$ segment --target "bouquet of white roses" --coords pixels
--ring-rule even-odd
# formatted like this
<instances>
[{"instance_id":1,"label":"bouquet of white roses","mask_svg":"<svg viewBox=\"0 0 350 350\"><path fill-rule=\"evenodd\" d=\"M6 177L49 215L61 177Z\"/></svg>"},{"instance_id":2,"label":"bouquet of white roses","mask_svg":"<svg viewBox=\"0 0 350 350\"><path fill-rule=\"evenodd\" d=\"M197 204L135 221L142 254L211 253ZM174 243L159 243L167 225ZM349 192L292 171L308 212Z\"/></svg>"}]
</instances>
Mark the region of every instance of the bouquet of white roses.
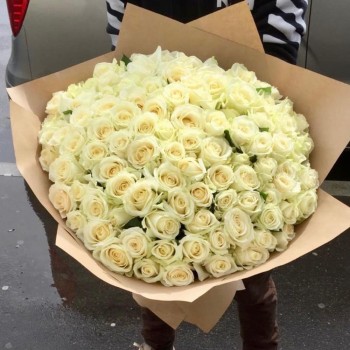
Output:
<instances>
[{"instance_id":1,"label":"bouquet of white roses","mask_svg":"<svg viewBox=\"0 0 350 350\"><path fill-rule=\"evenodd\" d=\"M305 117L294 111L292 101L281 96L277 88L258 79L255 73L236 63L228 70L221 69L213 57L203 62L198 57L158 49L151 55L135 54L123 60L97 64L91 78L55 93L46 108L47 117L42 124L38 140L42 146L39 162L53 183L49 192L50 201L65 219L68 226L92 253L93 257L114 272L138 278L150 283L159 282L167 286L181 286L190 284L197 278L201 281L209 277L220 277L264 263L273 251L283 251L294 236L294 226L307 218L316 210L317 202L318 174L307 161L313 146Z\"/></svg>"}]
</instances>

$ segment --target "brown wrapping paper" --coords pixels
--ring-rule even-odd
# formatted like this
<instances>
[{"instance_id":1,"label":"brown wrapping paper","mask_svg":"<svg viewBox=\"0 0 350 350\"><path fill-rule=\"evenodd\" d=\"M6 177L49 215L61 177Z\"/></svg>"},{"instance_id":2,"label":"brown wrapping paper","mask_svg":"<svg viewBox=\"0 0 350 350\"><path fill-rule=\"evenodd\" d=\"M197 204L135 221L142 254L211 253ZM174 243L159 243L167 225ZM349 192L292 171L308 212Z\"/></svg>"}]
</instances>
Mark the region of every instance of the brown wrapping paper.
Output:
<instances>
[{"instance_id":1,"label":"brown wrapping paper","mask_svg":"<svg viewBox=\"0 0 350 350\"><path fill-rule=\"evenodd\" d=\"M278 87L280 92L294 101L295 109L307 117L315 144L311 159L312 166L318 170L322 182L349 140L350 120L349 116L350 104L350 86L304 69L286 63L263 53L260 44L254 45L255 49L230 41L234 40L249 44L256 42L257 34L248 7L244 2L185 25L131 5L127 7L123 23L117 52L104 55L62 71L7 90L12 100L10 112L17 167L43 205L59 223L56 244L77 260L100 279L115 286L134 293L134 298L139 304L149 307L159 316L175 328L183 320L193 323L206 331L211 329L226 309L233 297L236 289L242 288L241 279L269 270L290 262L330 241L350 227L350 208L323 191L319 190L319 206L314 215L296 229L297 234L287 250L281 253L274 253L266 263L249 271L245 271L221 278L197 282L189 286L169 288L160 285L148 284L141 281L114 274L97 262L78 240L71 234L47 198L50 182L38 163L39 147L37 137L46 104L54 91L66 89L67 85L89 78L96 62L108 61L123 54L129 55L135 52L152 53L159 44L164 49L181 51L205 59L214 55L222 67L227 68L235 62L243 63L250 69L256 72L258 77ZM228 23L232 28L233 36L224 29ZM234 29L233 15L239 18ZM153 33L144 40L144 32Z\"/></svg>"}]
</instances>

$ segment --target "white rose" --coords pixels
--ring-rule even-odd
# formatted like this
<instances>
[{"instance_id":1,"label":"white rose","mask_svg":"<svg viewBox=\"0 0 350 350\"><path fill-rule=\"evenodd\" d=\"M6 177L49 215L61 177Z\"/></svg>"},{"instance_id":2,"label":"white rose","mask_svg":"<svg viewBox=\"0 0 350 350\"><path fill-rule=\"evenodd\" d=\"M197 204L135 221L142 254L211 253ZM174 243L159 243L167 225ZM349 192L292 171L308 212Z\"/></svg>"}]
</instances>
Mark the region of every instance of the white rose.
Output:
<instances>
[{"instance_id":1,"label":"white rose","mask_svg":"<svg viewBox=\"0 0 350 350\"><path fill-rule=\"evenodd\" d=\"M300 169L300 167L301 165L297 163L292 160L288 159L289 160L285 160L278 165L277 170L278 173L285 173L289 175L291 177L295 179Z\"/></svg>"},{"instance_id":2,"label":"white rose","mask_svg":"<svg viewBox=\"0 0 350 350\"><path fill-rule=\"evenodd\" d=\"M71 110L72 99L69 97L65 91L59 91L54 93L53 93L52 97L48 102L45 110L46 114L50 114L53 115L57 114L62 113L68 110Z\"/></svg>"},{"instance_id":3,"label":"white rose","mask_svg":"<svg viewBox=\"0 0 350 350\"><path fill-rule=\"evenodd\" d=\"M305 220L315 212L317 207L317 199L318 199L316 191L313 189L302 192L300 193L296 196L295 201L297 206L298 206L300 214L297 221L299 222Z\"/></svg>"},{"instance_id":4,"label":"white rose","mask_svg":"<svg viewBox=\"0 0 350 350\"><path fill-rule=\"evenodd\" d=\"M118 86L120 90L119 95L121 99L131 103L135 106L142 110L145 102L147 99L147 93L144 87L136 84L140 84L142 77L134 76L129 74L129 80L124 78ZM123 111L122 117L123 119L118 118L119 124L121 128L127 127L127 116ZM118 131L118 125L117 128Z\"/></svg>"},{"instance_id":5,"label":"white rose","mask_svg":"<svg viewBox=\"0 0 350 350\"><path fill-rule=\"evenodd\" d=\"M109 221L117 231L125 225L131 220L134 218L134 217L126 212L123 206L119 207L113 207L109 210L107 218Z\"/></svg>"},{"instance_id":6,"label":"white rose","mask_svg":"<svg viewBox=\"0 0 350 350\"><path fill-rule=\"evenodd\" d=\"M87 191L82 198L80 206L80 209L85 216L86 216L88 220L97 219L106 219L108 215L109 209L107 198L105 194L102 190L92 188L87 190Z\"/></svg>"},{"instance_id":7,"label":"white rose","mask_svg":"<svg viewBox=\"0 0 350 350\"><path fill-rule=\"evenodd\" d=\"M169 119L162 119L157 122L157 123L155 127L155 134L157 138L163 141L172 141L174 140L176 135L176 131L173 126Z\"/></svg>"},{"instance_id":8,"label":"white rose","mask_svg":"<svg viewBox=\"0 0 350 350\"><path fill-rule=\"evenodd\" d=\"M141 110L135 103L128 101L120 101L117 105L113 110L111 114L111 120L116 130L125 129L129 127L130 123L134 118L136 116L140 114L141 114Z\"/></svg>"},{"instance_id":9,"label":"white rose","mask_svg":"<svg viewBox=\"0 0 350 350\"><path fill-rule=\"evenodd\" d=\"M163 279L161 281L162 284L166 286L185 286L190 284L194 282L194 275L189 265L185 263L179 263L174 263L170 265L167 265L164 269Z\"/></svg>"},{"instance_id":10,"label":"white rose","mask_svg":"<svg viewBox=\"0 0 350 350\"><path fill-rule=\"evenodd\" d=\"M296 194L300 192L301 188L300 183L286 173L282 172L276 174L273 180L273 183L278 191L280 192L283 198L287 198L295 196Z\"/></svg>"},{"instance_id":11,"label":"white rose","mask_svg":"<svg viewBox=\"0 0 350 350\"><path fill-rule=\"evenodd\" d=\"M217 210L224 213L225 212L237 204L238 196L236 191L232 189L227 189L229 190L225 190L218 192L215 196L215 201L214 199L215 206Z\"/></svg>"},{"instance_id":12,"label":"white rose","mask_svg":"<svg viewBox=\"0 0 350 350\"><path fill-rule=\"evenodd\" d=\"M196 182L191 184L188 188L190 194L197 207L210 207L213 201L213 194L208 185L207 185L202 182Z\"/></svg>"},{"instance_id":13,"label":"white rose","mask_svg":"<svg viewBox=\"0 0 350 350\"><path fill-rule=\"evenodd\" d=\"M261 212L263 205L263 201L261 196L259 192L255 191L242 191L238 193L237 203L236 206L243 210L245 212L252 217L253 217L257 216L255 215Z\"/></svg>"},{"instance_id":14,"label":"white rose","mask_svg":"<svg viewBox=\"0 0 350 350\"><path fill-rule=\"evenodd\" d=\"M245 247L249 245L253 241L254 237L254 230L253 225L250 218L248 214L238 208L232 208L227 211L224 216L224 228L229 240L231 244L240 246Z\"/></svg>"},{"instance_id":15,"label":"white rose","mask_svg":"<svg viewBox=\"0 0 350 350\"><path fill-rule=\"evenodd\" d=\"M133 268L134 275L135 277L144 281L148 283L155 283L161 280L163 275L163 267L159 264L151 259L144 259L146 258L135 261Z\"/></svg>"},{"instance_id":16,"label":"white rose","mask_svg":"<svg viewBox=\"0 0 350 350\"><path fill-rule=\"evenodd\" d=\"M212 99L217 100L221 98L225 93L225 91L228 81L227 76L222 72L217 72L210 70L209 70L203 77L208 91L212 98Z\"/></svg>"},{"instance_id":17,"label":"white rose","mask_svg":"<svg viewBox=\"0 0 350 350\"><path fill-rule=\"evenodd\" d=\"M174 164L175 164L181 160L186 156L186 152L184 146L180 142L176 141L170 141L172 142L167 142L163 144L162 153L163 157L168 161Z\"/></svg>"},{"instance_id":18,"label":"white rose","mask_svg":"<svg viewBox=\"0 0 350 350\"><path fill-rule=\"evenodd\" d=\"M298 207L295 202L289 203L291 202L286 201L282 201L279 205L282 213L284 222L288 224L292 224L292 225L296 223L299 216L300 216L300 212Z\"/></svg>"},{"instance_id":19,"label":"white rose","mask_svg":"<svg viewBox=\"0 0 350 350\"><path fill-rule=\"evenodd\" d=\"M182 78L187 76L191 73L191 69L188 65L187 66L183 60L173 60L164 66L164 68L161 73L164 78L165 79L169 82L173 83L174 82L179 82L183 79Z\"/></svg>"},{"instance_id":20,"label":"white rose","mask_svg":"<svg viewBox=\"0 0 350 350\"><path fill-rule=\"evenodd\" d=\"M243 81L237 80L227 86L228 106L229 107L236 109L242 113L244 113L250 108L257 104L258 99L259 101L259 96L255 88L251 85Z\"/></svg>"},{"instance_id":21,"label":"white rose","mask_svg":"<svg viewBox=\"0 0 350 350\"><path fill-rule=\"evenodd\" d=\"M176 82L172 83L171 83L164 87L163 91L163 95L169 105L173 108L173 107L189 103L190 96L188 88L183 85L183 84Z\"/></svg>"},{"instance_id":22,"label":"white rose","mask_svg":"<svg viewBox=\"0 0 350 350\"><path fill-rule=\"evenodd\" d=\"M173 217L167 212L159 210L157 210L149 213L145 216L142 222L143 226L146 230L147 235L151 237L156 237L159 239L169 239L167 240L175 239L178 234L179 234L181 226L179 221Z\"/></svg>"},{"instance_id":23,"label":"white rose","mask_svg":"<svg viewBox=\"0 0 350 350\"><path fill-rule=\"evenodd\" d=\"M70 188L70 193L75 202L80 202L85 194L91 186L90 184L81 183L80 181L76 180L74 180L71 185Z\"/></svg>"},{"instance_id":24,"label":"white rose","mask_svg":"<svg viewBox=\"0 0 350 350\"><path fill-rule=\"evenodd\" d=\"M94 180L99 182L104 184L107 180L112 178L127 168L127 164L128 165L126 161L116 156L110 156L103 159L92 168L92 176Z\"/></svg>"},{"instance_id":25,"label":"white rose","mask_svg":"<svg viewBox=\"0 0 350 350\"><path fill-rule=\"evenodd\" d=\"M278 230L282 228L284 223L283 220L283 215L279 206L276 206L272 204L266 204L263 208L261 213L258 219L259 224L264 228L268 230L274 230L274 231Z\"/></svg>"},{"instance_id":26,"label":"white rose","mask_svg":"<svg viewBox=\"0 0 350 350\"><path fill-rule=\"evenodd\" d=\"M304 165L303 167L302 165L298 173L299 179L301 186L302 190L315 189L319 187L319 182L318 173L316 170Z\"/></svg>"},{"instance_id":27,"label":"white rose","mask_svg":"<svg viewBox=\"0 0 350 350\"><path fill-rule=\"evenodd\" d=\"M132 258L136 259L145 257L148 253L149 240L143 231L140 227L132 227L127 229L122 230L122 231L118 237Z\"/></svg>"},{"instance_id":28,"label":"white rose","mask_svg":"<svg viewBox=\"0 0 350 350\"><path fill-rule=\"evenodd\" d=\"M196 212L191 222L186 225L186 230L187 230L191 233L201 235L203 235L207 233L213 229L219 226L219 222L216 218L214 214L209 210L204 208L202 208Z\"/></svg>"},{"instance_id":29,"label":"white rose","mask_svg":"<svg viewBox=\"0 0 350 350\"><path fill-rule=\"evenodd\" d=\"M127 152L127 156L128 160L136 169L140 169L144 167L148 163L154 161L158 157L160 152L158 144L156 138L149 136L146 136L135 139L128 145Z\"/></svg>"},{"instance_id":30,"label":"white rose","mask_svg":"<svg viewBox=\"0 0 350 350\"><path fill-rule=\"evenodd\" d=\"M236 146L241 147L245 145L249 145L253 139L255 135L259 132L259 128L254 122L250 120L245 116L238 116L232 120L231 126L229 129L229 133L232 140Z\"/></svg>"},{"instance_id":31,"label":"white rose","mask_svg":"<svg viewBox=\"0 0 350 350\"><path fill-rule=\"evenodd\" d=\"M293 139L292 139L288 136L282 133L274 133L272 140L272 153L274 157L278 157L278 159L285 159L285 157L292 153L294 149L294 144Z\"/></svg>"},{"instance_id":32,"label":"white rose","mask_svg":"<svg viewBox=\"0 0 350 350\"><path fill-rule=\"evenodd\" d=\"M268 230L259 229L255 229L254 232L254 243L258 246L266 249L271 252L275 250L277 244L277 240L273 234Z\"/></svg>"},{"instance_id":33,"label":"white rose","mask_svg":"<svg viewBox=\"0 0 350 350\"><path fill-rule=\"evenodd\" d=\"M255 111L253 112L248 114L249 119L253 121L259 128L261 130L272 132L275 130L275 126L273 122L268 114L264 112L259 112Z\"/></svg>"},{"instance_id":34,"label":"white rose","mask_svg":"<svg viewBox=\"0 0 350 350\"><path fill-rule=\"evenodd\" d=\"M282 200L282 198L281 193L277 190L273 184L268 184L267 186L262 189L260 193L263 197L266 204L268 204L279 205L279 204Z\"/></svg>"},{"instance_id":35,"label":"white rose","mask_svg":"<svg viewBox=\"0 0 350 350\"><path fill-rule=\"evenodd\" d=\"M158 96L147 99L143 107L143 112L145 113L150 112L158 116L158 119L162 119L167 117L168 116L168 112L166 100L162 96L158 95Z\"/></svg>"},{"instance_id":36,"label":"white rose","mask_svg":"<svg viewBox=\"0 0 350 350\"><path fill-rule=\"evenodd\" d=\"M201 263L209 256L210 250L210 243L200 236L196 234L189 234L182 238L179 243L183 253L185 262Z\"/></svg>"},{"instance_id":37,"label":"white rose","mask_svg":"<svg viewBox=\"0 0 350 350\"><path fill-rule=\"evenodd\" d=\"M254 163L253 167L258 176L259 179L261 183L266 183L271 181L273 177L276 172L278 164L276 159L275 159L271 157L258 157L257 161Z\"/></svg>"},{"instance_id":38,"label":"white rose","mask_svg":"<svg viewBox=\"0 0 350 350\"><path fill-rule=\"evenodd\" d=\"M78 210L74 210L72 211L67 213L66 225L72 230L76 233L77 237L82 241L84 240L83 231L84 228L87 223L86 217Z\"/></svg>"},{"instance_id":39,"label":"white rose","mask_svg":"<svg viewBox=\"0 0 350 350\"><path fill-rule=\"evenodd\" d=\"M231 157L231 164L234 164L235 166L236 167L240 165L251 165L251 160L249 155L245 153L236 153L234 152Z\"/></svg>"},{"instance_id":40,"label":"white rose","mask_svg":"<svg viewBox=\"0 0 350 350\"><path fill-rule=\"evenodd\" d=\"M270 154L272 150L272 135L268 132L260 132L256 134L255 134L250 145L247 148L243 147L249 155L258 155L260 156Z\"/></svg>"},{"instance_id":41,"label":"white rose","mask_svg":"<svg viewBox=\"0 0 350 350\"><path fill-rule=\"evenodd\" d=\"M205 260L204 265L205 269L213 276L217 278L231 274L241 269L237 265L232 257L233 256L228 255L215 255L211 256Z\"/></svg>"},{"instance_id":42,"label":"white rose","mask_svg":"<svg viewBox=\"0 0 350 350\"><path fill-rule=\"evenodd\" d=\"M181 172L178 168L170 163L166 162L160 165L159 167L154 169L154 177L157 182L159 186L159 189L165 191L169 191L177 187L181 188L186 187L186 181Z\"/></svg>"},{"instance_id":43,"label":"white rose","mask_svg":"<svg viewBox=\"0 0 350 350\"><path fill-rule=\"evenodd\" d=\"M290 241L295 237L294 226L292 225L288 224L284 225L282 230L277 232L273 232L273 234L277 241L276 250L276 251L281 252L287 249L287 247Z\"/></svg>"},{"instance_id":44,"label":"white rose","mask_svg":"<svg viewBox=\"0 0 350 350\"><path fill-rule=\"evenodd\" d=\"M186 128L180 130L177 137L178 141L183 145L185 150L188 155L196 155L196 157L199 153L201 148L201 144L205 136L205 135L202 130L192 128L186 129Z\"/></svg>"},{"instance_id":45,"label":"white rose","mask_svg":"<svg viewBox=\"0 0 350 350\"><path fill-rule=\"evenodd\" d=\"M149 76L144 78L141 82L142 87L144 88L147 94L153 96L157 94L157 93L161 93L162 88L168 83L161 77L157 76ZM145 104L146 105L147 104L147 100L146 99ZM153 108L152 107L152 111L155 112Z\"/></svg>"},{"instance_id":46,"label":"white rose","mask_svg":"<svg viewBox=\"0 0 350 350\"><path fill-rule=\"evenodd\" d=\"M220 225L220 226L215 228L208 233L208 241L210 244L210 249L214 254L219 255L223 255L228 254L228 249L230 248L230 244L228 240L227 234L224 229L224 225Z\"/></svg>"},{"instance_id":47,"label":"white rose","mask_svg":"<svg viewBox=\"0 0 350 350\"><path fill-rule=\"evenodd\" d=\"M299 132L307 131L309 127L309 122L308 124L307 120L303 114L298 113L294 113L294 117L296 121L297 125L297 128Z\"/></svg>"},{"instance_id":48,"label":"white rose","mask_svg":"<svg viewBox=\"0 0 350 350\"><path fill-rule=\"evenodd\" d=\"M108 148L106 144L101 141L97 140L89 142L83 146L79 161L82 166L86 169L90 169L97 163L108 155Z\"/></svg>"},{"instance_id":49,"label":"white rose","mask_svg":"<svg viewBox=\"0 0 350 350\"><path fill-rule=\"evenodd\" d=\"M82 167L77 161L74 156L69 154L65 154L67 155L62 155L57 158L50 164L49 171L49 179L53 182L61 182L67 184L71 184L74 180L78 180L82 179L85 173Z\"/></svg>"},{"instance_id":50,"label":"white rose","mask_svg":"<svg viewBox=\"0 0 350 350\"><path fill-rule=\"evenodd\" d=\"M275 121L276 130L280 132L289 136L292 136L296 134L298 130L298 126L296 120L293 115L287 114L283 114L276 118L275 117L274 123Z\"/></svg>"},{"instance_id":51,"label":"white rose","mask_svg":"<svg viewBox=\"0 0 350 350\"><path fill-rule=\"evenodd\" d=\"M183 53L177 52L173 58L162 65L161 74L167 81L174 82L182 80L188 76L192 75L196 68L201 67L202 63L200 59L194 56L187 56Z\"/></svg>"},{"instance_id":52,"label":"white rose","mask_svg":"<svg viewBox=\"0 0 350 350\"><path fill-rule=\"evenodd\" d=\"M109 269L120 274L125 274L128 276L132 276L133 260L132 258L125 248L116 238L115 241L109 242L104 246L96 248L93 252L93 257L99 261Z\"/></svg>"},{"instance_id":53,"label":"white rose","mask_svg":"<svg viewBox=\"0 0 350 350\"><path fill-rule=\"evenodd\" d=\"M87 127L93 117L93 113L91 109L87 106L83 105L73 109L70 118L70 123L73 125L83 127Z\"/></svg>"},{"instance_id":54,"label":"white rose","mask_svg":"<svg viewBox=\"0 0 350 350\"><path fill-rule=\"evenodd\" d=\"M233 171L231 167L227 165L215 165L208 169L208 170L207 174L205 178L205 182L209 187L211 189L216 191L220 191L228 189L233 183L234 181L234 175Z\"/></svg>"},{"instance_id":55,"label":"white rose","mask_svg":"<svg viewBox=\"0 0 350 350\"><path fill-rule=\"evenodd\" d=\"M112 134L115 130L112 122L109 118L105 117L100 117L91 120L87 128L87 135L90 140L99 140L103 141L107 139L111 133Z\"/></svg>"},{"instance_id":56,"label":"white rose","mask_svg":"<svg viewBox=\"0 0 350 350\"><path fill-rule=\"evenodd\" d=\"M156 185L152 180L141 179L129 187L126 192L123 196L122 199L125 210L129 214L135 216L143 217L148 214L151 210L153 206L158 200L158 195L156 191Z\"/></svg>"},{"instance_id":57,"label":"white rose","mask_svg":"<svg viewBox=\"0 0 350 350\"><path fill-rule=\"evenodd\" d=\"M210 110L205 112L205 120L204 129L206 133L210 136L219 136L223 135L225 130L230 128L230 126L225 114L221 111L217 110Z\"/></svg>"},{"instance_id":58,"label":"white rose","mask_svg":"<svg viewBox=\"0 0 350 350\"><path fill-rule=\"evenodd\" d=\"M96 78L106 75L109 75L115 72L121 73L124 72L125 68L124 66L119 66L115 60L111 61L113 62L103 62L97 63L94 67L93 73L93 77L97 77Z\"/></svg>"},{"instance_id":59,"label":"white rose","mask_svg":"<svg viewBox=\"0 0 350 350\"><path fill-rule=\"evenodd\" d=\"M108 96L108 95L102 97L96 101L91 104L91 108L95 116L97 116L100 118L94 119L94 121L103 120L104 122L108 120L103 117L107 116L119 103L119 99L117 97L113 96Z\"/></svg>"},{"instance_id":60,"label":"white rose","mask_svg":"<svg viewBox=\"0 0 350 350\"><path fill-rule=\"evenodd\" d=\"M113 177L107 180L106 182L106 186L105 191L106 195L112 198L112 200L116 201L118 204L121 199L121 198L133 184L135 184L138 179L136 175L126 171L121 171Z\"/></svg>"},{"instance_id":61,"label":"white rose","mask_svg":"<svg viewBox=\"0 0 350 350\"><path fill-rule=\"evenodd\" d=\"M186 176L194 180L195 181L201 181L204 177L206 173L206 169L204 164L202 160L200 159L196 159L192 157L186 157L184 158L179 160L177 164L182 173Z\"/></svg>"},{"instance_id":62,"label":"white rose","mask_svg":"<svg viewBox=\"0 0 350 350\"><path fill-rule=\"evenodd\" d=\"M227 163L232 152L232 149L228 143L224 138L212 137L207 137L202 140L200 156L206 166L216 165L221 164L225 164Z\"/></svg>"},{"instance_id":63,"label":"white rose","mask_svg":"<svg viewBox=\"0 0 350 350\"><path fill-rule=\"evenodd\" d=\"M229 68L228 73L235 77L239 78L246 82L253 84L257 82L257 78L255 73L254 71L250 71L242 64L238 63L234 63L230 69Z\"/></svg>"},{"instance_id":64,"label":"white rose","mask_svg":"<svg viewBox=\"0 0 350 350\"><path fill-rule=\"evenodd\" d=\"M108 147L110 154L115 155L121 158L126 158L126 156L127 148L131 141L132 137L131 133L129 131L125 130L119 130L121 131L116 131L110 134L107 140Z\"/></svg>"},{"instance_id":65,"label":"white rose","mask_svg":"<svg viewBox=\"0 0 350 350\"><path fill-rule=\"evenodd\" d=\"M48 172L51 164L59 155L59 153L57 147L51 146L43 146L40 152L39 161L41 166L44 171Z\"/></svg>"},{"instance_id":66,"label":"white rose","mask_svg":"<svg viewBox=\"0 0 350 350\"><path fill-rule=\"evenodd\" d=\"M253 167L246 165L239 165L234 172L234 181L232 187L238 191L244 190L248 190L250 191L258 189L260 185L260 182L256 172Z\"/></svg>"},{"instance_id":67,"label":"white rose","mask_svg":"<svg viewBox=\"0 0 350 350\"><path fill-rule=\"evenodd\" d=\"M112 225L108 221L99 219L93 219L88 221L86 225L84 226L83 231L83 240L85 247L89 250L94 250L99 246L104 245L114 239L116 235L116 233L113 229Z\"/></svg>"},{"instance_id":68,"label":"white rose","mask_svg":"<svg viewBox=\"0 0 350 350\"><path fill-rule=\"evenodd\" d=\"M167 211L182 223L187 224L192 221L194 216L195 206L194 202L191 196L187 190L179 189L175 189L169 192L168 191L168 195L167 202L163 202L164 210Z\"/></svg>"},{"instance_id":69,"label":"white rose","mask_svg":"<svg viewBox=\"0 0 350 350\"><path fill-rule=\"evenodd\" d=\"M196 128L201 129L203 122L203 109L197 106L190 104L184 104L176 106L170 117L170 120L176 129L192 128Z\"/></svg>"},{"instance_id":70,"label":"white rose","mask_svg":"<svg viewBox=\"0 0 350 350\"><path fill-rule=\"evenodd\" d=\"M144 135L155 135L156 125L158 121L158 118L156 114L152 112L144 112L144 113L137 116L136 116L132 122L132 128L134 132L134 133Z\"/></svg>"},{"instance_id":71,"label":"white rose","mask_svg":"<svg viewBox=\"0 0 350 350\"><path fill-rule=\"evenodd\" d=\"M156 50L153 54L149 55L139 54L135 53L131 55L130 59L131 61L127 66L127 71L134 74L142 76L154 76L160 59L159 52L159 50Z\"/></svg>"},{"instance_id":72,"label":"white rose","mask_svg":"<svg viewBox=\"0 0 350 350\"><path fill-rule=\"evenodd\" d=\"M183 257L181 247L177 245L176 241L170 240L165 240L162 239L154 241L150 244L150 251L152 260L157 262L163 266L165 266L177 261L181 261Z\"/></svg>"},{"instance_id":73,"label":"white rose","mask_svg":"<svg viewBox=\"0 0 350 350\"><path fill-rule=\"evenodd\" d=\"M76 156L81 153L80 152L86 141L86 135L84 130L85 129L76 127L71 130L70 133L65 136L62 141L59 147L59 151L61 155L62 154L68 153Z\"/></svg>"},{"instance_id":74,"label":"white rose","mask_svg":"<svg viewBox=\"0 0 350 350\"><path fill-rule=\"evenodd\" d=\"M267 261L269 257L269 253L268 249L255 245L251 245L251 246L245 248L237 247L234 252L233 255L237 265L242 267L245 269L250 269L254 267L262 264Z\"/></svg>"},{"instance_id":75,"label":"white rose","mask_svg":"<svg viewBox=\"0 0 350 350\"><path fill-rule=\"evenodd\" d=\"M69 212L75 210L76 208L76 203L73 199L70 192L70 187L62 183L56 183L52 185L51 185L49 189L49 199L50 201L53 205L59 212L62 218L65 218Z\"/></svg>"}]
</instances>

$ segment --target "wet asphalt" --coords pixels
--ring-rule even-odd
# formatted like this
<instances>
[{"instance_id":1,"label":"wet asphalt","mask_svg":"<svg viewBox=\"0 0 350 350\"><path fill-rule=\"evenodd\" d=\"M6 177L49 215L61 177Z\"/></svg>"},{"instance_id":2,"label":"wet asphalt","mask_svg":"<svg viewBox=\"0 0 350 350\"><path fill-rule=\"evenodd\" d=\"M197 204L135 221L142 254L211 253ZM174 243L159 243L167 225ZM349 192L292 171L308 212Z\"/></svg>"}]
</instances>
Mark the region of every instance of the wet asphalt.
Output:
<instances>
[{"instance_id":1,"label":"wet asphalt","mask_svg":"<svg viewBox=\"0 0 350 350\"><path fill-rule=\"evenodd\" d=\"M9 29L4 14L4 5L0 6L0 40L0 272L0 349L37 350L120 350L133 349L133 341L141 342L139 309L129 293L111 286L100 280L55 245L56 224L37 201L16 169L11 137L8 102L4 84L4 70L10 51ZM331 242L287 265L275 269L273 273L279 296L278 314L281 337L281 350L348 350L350 342L350 231L348 230ZM206 334L190 324L182 324L177 332L176 349L181 350L207 350L240 349L239 329L235 304L232 304L220 321L210 333ZM330 189L335 191L337 198L350 206L349 182L343 181L334 186L330 183Z\"/></svg>"}]
</instances>

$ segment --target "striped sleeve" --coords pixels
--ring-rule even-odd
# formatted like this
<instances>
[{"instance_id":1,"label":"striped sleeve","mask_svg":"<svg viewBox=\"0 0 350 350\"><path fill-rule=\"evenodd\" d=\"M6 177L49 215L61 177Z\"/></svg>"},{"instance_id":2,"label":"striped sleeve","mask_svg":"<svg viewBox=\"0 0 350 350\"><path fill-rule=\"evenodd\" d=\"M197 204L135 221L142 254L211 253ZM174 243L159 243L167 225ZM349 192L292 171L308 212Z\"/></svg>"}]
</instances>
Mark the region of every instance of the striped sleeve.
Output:
<instances>
[{"instance_id":1,"label":"striped sleeve","mask_svg":"<svg viewBox=\"0 0 350 350\"><path fill-rule=\"evenodd\" d=\"M248 2L266 52L292 63L296 62L298 51L302 37L306 31L306 24L304 19L308 4L308 0L248 0Z\"/></svg>"},{"instance_id":2,"label":"striped sleeve","mask_svg":"<svg viewBox=\"0 0 350 350\"><path fill-rule=\"evenodd\" d=\"M266 53L273 55L291 63L295 63L302 37L306 31L306 26L304 18L308 4L308 0L246 0L250 7L253 16ZM191 20L226 6L232 5L240 1L238 0L209 0L205 3L201 0L136 0L129 0L133 3L168 16L181 21ZM107 31L111 36L112 44L116 46L125 6L128 0L106 0L108 21Z\"/></svg>"},{"instance_id":3,"label":"striped sleeve","mask_svg":"<svg viewBox=\"0 0 350 350\"><path fill-rule=\"evenodd\" d=\"M116 46L119 34L121 24L123 17L124 11L125 5L126 7L127 0L106 0L107 12L107 26L106 30L108 34L110 34L111 39L112 43L112 47Z\"/></svg>"}]
</instances>

